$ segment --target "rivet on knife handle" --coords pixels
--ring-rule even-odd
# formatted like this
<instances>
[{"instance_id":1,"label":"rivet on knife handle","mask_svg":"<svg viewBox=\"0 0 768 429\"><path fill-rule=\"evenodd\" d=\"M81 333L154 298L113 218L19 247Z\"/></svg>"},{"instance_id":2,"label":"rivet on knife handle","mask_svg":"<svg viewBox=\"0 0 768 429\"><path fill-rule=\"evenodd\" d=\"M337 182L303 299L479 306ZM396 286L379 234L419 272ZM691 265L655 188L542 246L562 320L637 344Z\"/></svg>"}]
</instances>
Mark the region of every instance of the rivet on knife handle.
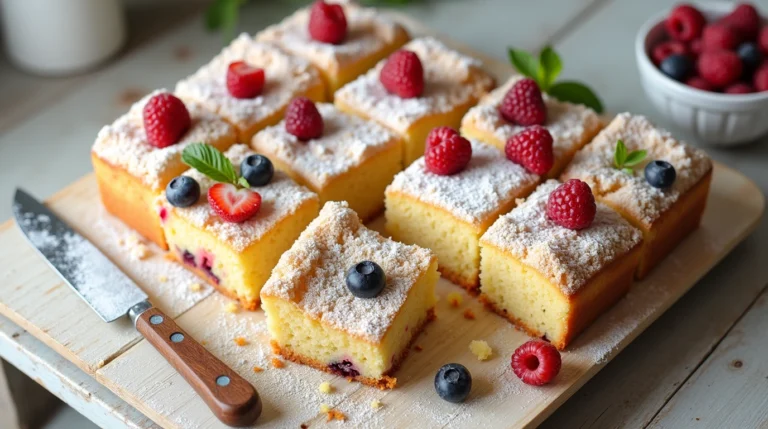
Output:
<instances>
[{"instance_id":1,"label":"rivet on knife handle","mask_svg":"<svg viewBox=\"0 0 768 429\"><path fill-rule=\"evenodd\" d=\"M135 321L137 330L150 342L187 381L204 400L217 417L224 423L231 426L244 426L252 424L261 413L262 405L260 398L253 386L210 353L185 332L169 317L156 308L150 308L138 315Z\"/></svg>"}]
</instances>

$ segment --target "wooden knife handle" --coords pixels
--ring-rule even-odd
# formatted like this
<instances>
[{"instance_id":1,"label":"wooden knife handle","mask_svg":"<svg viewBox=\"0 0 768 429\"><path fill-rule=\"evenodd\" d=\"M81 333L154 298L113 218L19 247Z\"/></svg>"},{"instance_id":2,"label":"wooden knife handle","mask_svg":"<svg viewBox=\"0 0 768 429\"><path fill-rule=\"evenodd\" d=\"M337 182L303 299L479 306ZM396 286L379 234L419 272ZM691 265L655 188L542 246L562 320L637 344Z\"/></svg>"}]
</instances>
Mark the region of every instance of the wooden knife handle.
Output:
<instances>
[{"instance_id":1,"label":"wooden knife handle","mask_svg":"<svg viewBox=\"0 0 768 429\"><path fill-rule=\"evenodd\" d=\"M158 309L153 307L140 314L135 320L136 328L166 359L187 381L203 399L220 421L231 426L245 426L254 423L262 411L262 405L259 395L253 386L214 356L179 327L173 320Z\"/></svg>"}]
</instances>

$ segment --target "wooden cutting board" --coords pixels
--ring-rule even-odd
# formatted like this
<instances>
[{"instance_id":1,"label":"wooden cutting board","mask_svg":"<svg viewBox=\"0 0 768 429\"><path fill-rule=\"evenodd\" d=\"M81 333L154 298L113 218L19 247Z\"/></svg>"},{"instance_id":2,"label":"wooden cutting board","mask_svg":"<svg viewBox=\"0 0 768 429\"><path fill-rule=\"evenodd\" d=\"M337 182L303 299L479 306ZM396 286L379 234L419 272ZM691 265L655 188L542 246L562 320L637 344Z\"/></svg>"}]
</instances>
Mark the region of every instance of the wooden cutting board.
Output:
<instances>
[{"instance_id":1,"label":"wooden cutting board","mask_svg":"<svg viewBox=\"0 0 768 429\"><path fill-rule=\"evenodd\" d=\"M634 285L629 295L582 333L563 355L563 368L555 383L539 388L524 385L513 375L508 361L515 348L529 338L501 318L486 311L458 287L441 278L438 287L438 320L427 328L398 373L398 388L385 392L289 362L282 368L273 368L263 312L227 312L229 300L218 295L162 255L159 249L149 246L150 255L143 260L131 255L136 243L134 233L101 210L93 175L75 182L49 200L50 207L104 251L151 296L151 300L225 362L254 384L263 397L264 409L258 427L320 426L327 417L319 412L322 403L335 408L347 415L347 423L367 427L442 427L446 426L533 427L542 421L674 303L756 227L764 211L764 196L749 179L729 168L716 163L707 209L700 228L680 245L647 279ZM10 220L0 227L0 312L37 337L164 428L222 427L191 388L131 326L127 319L106 325L44 264ZM468 402L457 406L443 401L434 393L433 380L438 367L449 362L460 362L470 369L475 383ZM485 61L485 67L501 81L513 71L508 65L448 41L450 45ZM468 351L470 341L484 339L495 349L492 359L481 363ZM458 310L447 305L445 297L450 292L461 292L465 301ZM398 16L416 34L432 33L406 18ZM327 380L335 387L332 394L320 393L317 386ZM372 400L379 400L384 406L376 411L371 406ZM233 339L241 336L248 344L238 347ZM381 218L369 226L381 230ZM466 317L467 310L475 316L473 321Z\"/></svg>"}]
</instances>

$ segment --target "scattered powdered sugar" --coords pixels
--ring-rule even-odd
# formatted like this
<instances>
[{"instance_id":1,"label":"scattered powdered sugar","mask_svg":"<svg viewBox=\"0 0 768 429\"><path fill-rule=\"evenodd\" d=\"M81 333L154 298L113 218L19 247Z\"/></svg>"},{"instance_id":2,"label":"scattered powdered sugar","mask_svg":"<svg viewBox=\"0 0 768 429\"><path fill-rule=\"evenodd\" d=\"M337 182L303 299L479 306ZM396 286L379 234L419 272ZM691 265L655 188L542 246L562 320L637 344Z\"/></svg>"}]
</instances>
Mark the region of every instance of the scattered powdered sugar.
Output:
<instances>
[{"instance_id":1,"label":"scattered powdered sugar","mask_svg":"<svg viewBox=\"0 0 768 429\"><path fill-rule=\"evenodd\" d=\"M493 87L493 78L480 69L481 63L474 59L447 48L442 42L430 37L414 39L402 48L416 52L423 64L425 86L423 94L419 97L406 99L389 93L380 82L379 75L385 61L381 61L377 66L336 92L335 101L401 133L405 133L416 121L430 115L450 112L459 105L477 100Z\"/></svg>"},{"instance_id":2,"label":"scattered powdered sugar","mask_svg":"<svg viewBox=\"0 0 768 429\"><path fill-rule=\"evenodd\" d=\"M201 198L195 205L187 208L174 207L168 204L164 194L159 197L160 204L168 208L170 215L176 215L185 219L196 228L210 232L239 253L260 239L288 216L296 212L303 204L318 199L317 195L306 188L297 184L283 172L275 171L273 178L267 185L251 188L260 194L262 199L259 211L255 216L241 223L227 222L220 218L209 205L205 197ZM229 149L225 154L238 170L241 163L246 157L256 153L246 145L236 144ZM216 182L194 169L183 174L193 177L199 184L202 196L207 195L208 189Z\"/></svg>"},{"instance_id":3,"label":"scattered powdered sugar","mask_svg":"<svg viewBox=\"0 0 768 429\"><path fill-rule=\"evenodd\" d=\"M256 151L276 157L291 168L291 170L316 189L322 189L328 182L358 166L373 156L398 144L398 139L393 133L382 126L342 112L329 103L317 103L318 110L323 118L324 128L322 137L304 142L286 131L284 121L274 126L265 129L255 135L252 141L252 146Z\"/></svg>"},{"instance_id":4,"label":"scattered powdered sugar","mask_svg":"<svg viewBox=\"0 0 768 429\"><path fill-rule=\"evenodd\" d=\"M617 213L605 205L598 203L596 216L592 224L587 228L576 231L559 226L549 219L546 214L546 206L549 195L561 184L553 179L543 184L521 204L509 213L498 219L481 238L481 242L488 243L504 251L508 251L525 264L536 269L554 284L559 285L565 295L573 295L593 276L610 263L628 252L642 240L642 233L633 227Z\"/></svg>"},{"instance_id":5,"label":"scattered powdered sugar","mask_svg":"<svg viewBox=\"0 0 768 429\"><path fill-rule=\"evenodd\" d=\"M105 126L100 130L92 149L93 153L103 161L115 167L122 168L151 188L159 189L165 186L170 172L184 170L181 154L185 147L192 143L204 142L219 146L219 142L235 142L235 131L230 125L198 104L191 102L185 102L192 121L191 127L178 143L162 148L157 148L147 143L143 122L143 108L151 97L167 91L161 88L146 96L132 106L128 113L117 119L113 124Z\"/></svg>"},{"instance_id":6,"label":"scattered powdered sugar","mask_svg":"<svg viewBox=\"0 0 768 429\"><path fill-rule=\"evenodd\" d=\"M656 127L644 117L627 113L618 114L609 125L598 134L592 142L577 153L572 162L563 174L563 179L578 178L588 183L596 197L616 207L620 207L628 214L648 227L668 209L686 192L699 182L712 168L711 160L704 152L677 140L667 131ZM672 164L676 171L676 180L669 189L656 188L647 183L642 172L646 164L654 160L663 160ZM616 143L619 139L623 140L628 151L646 150L648 154L643 164L634 167L635 173L630 175L614 167L614 155Z\"/></svg>"},{"instance_id":7,"label":"scattered powdered sugar","mask_svg":"<svg viewBox=\"0 0 768 429\"><path fill-rule=\"evenodd\" d=\"M563 157L572 154L597 133L603 124L597 113L584 105L562 102L543 93L544 102L547 108L547 120L544 125L549 131L553 138L553 148L555 159L559 160ZM493 135L501 144L505 144L508 139L526 128L509 122L503 118L498 109L505 95L523 76L515 75L502 86L496 89L484 97L478 105L470 109L462 121L462 128L473 128L482 133Z\"/></svg>"},{"instance_id":8,"label":"scattered powdered sugar","mask_svg":"<svg viewBox=\"0 0 768 429\"><path fill-rule=\"evenodd\" d=\"M402 244L388 239L362 225L356 213L344 202L327 202L317 217L300 236L289 251L284 253L261 292L262 296L272 296L294 302L310 317L375 343L382 339L407 298L408 293L421 275L425 273L435 258L430 250ZM352 266L364 260L371 260L381 266L386 275L386 288L374 299L359 299L350 294L345 283L346 272Z\"/></svg>"},{"instance_id":9,"label":"scattered powdered sugar","mask_svg":"<svg viewBox=\"0 0 768 429\"><path fill-rule=\"evenodd\" d=\"M238 127L241 133L258 123L262 122L280 112L287 106L291 99L308 91L311 87L321 84L321 78L318 71L306 60L288 55L275 46L255 41L247 34L243 33L208 63L200 68L196 73L179 82L176 87L176 93L184 99L194 100L220 115ZM235 98L229 94L226 84L226 77L229 64L236 61L244 61L250 65L264 69L265 75L265 84L262 94L253 98Z\"/></svg>"},{"instance_id":10,"label":"scattered powdered sugar","mask_svg":"<svg viewBox=\"0 0 768 429\"><path fill-rule=\"evenodd\" d=\"M500 150L492 146L476 141L472 141L472 157L466 168L457 174L445 176L432 173L427 170L423 157L414 162L405 170L397 175L392 183L387 189L387 194L400 193L425 203L440 207L458 218L476 225L484 224L505 205L526 194L539 180L539 176L528 172L521 166L508 160Z\"/></svg>"},{"instance_id":11,"label":"scattered powdered sugar","mask_svg":"<svg viewBox=\"0 0 768 429\"><path fill-rule=\"evenodd\" d=\"M399 33L406 34L401 26L375 9L371 8L364 8L354 4L343 4L343 8L347 24L347 36L342 43L332 44L316 41L310 37L308 27L310 8L300 9L280 23L270 26L255 36L257 40L274 43L289 52L307 59L323 69L331 73L336 73L362 59L380 52L385 48L395 43Z\"/></svg>"}]
</instances>

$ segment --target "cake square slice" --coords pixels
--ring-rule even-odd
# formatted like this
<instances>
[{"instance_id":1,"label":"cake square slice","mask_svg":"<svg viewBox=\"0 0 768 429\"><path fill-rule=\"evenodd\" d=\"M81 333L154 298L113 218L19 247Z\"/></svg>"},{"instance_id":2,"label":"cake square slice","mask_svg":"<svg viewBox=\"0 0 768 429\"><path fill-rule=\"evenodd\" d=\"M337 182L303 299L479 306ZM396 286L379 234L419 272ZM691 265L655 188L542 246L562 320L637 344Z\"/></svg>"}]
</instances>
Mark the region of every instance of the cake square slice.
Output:
<instances>
[{"instance_id":1,"label":"cake square slice","mask_svg":"<svg viewBox=\"0 0 768 429\"><path fill-rule=\"evenodd\" d=\"M325 81L329 99L333 99L333 94L342 86L368 70L408 41L410 37L405 29L399 24L373 8L366 8L350 2L341 4L347 22L347 34L343 41L337 44L325 43L311 38L308 28L311 11L310 7L299 10L279 23L265 29L256 35L257 40L276 44L287 52L310 61L320 70Z\"/></svg>"},{"instance_id":2,"label":"cake square slice","mask_svg":"<svg viewBox=\"0 0 768 429\"><path fill-rule=\"evenodd\" d=\"M404 141L403 163L406 167L424 154L426 135L436 126L448 126L458 130L463 114L494 86L494 79L482 69L479 61L448 48L442 42L430 37L413 39L402 48L414 52L419 58L423 66L425 87L421 96L413 98L402 98L387 91L378 78L386 61L382 61L373 69L343 87L336 93L334 101L341 110L358 115L386 126L401 135Z\"/></svg>"},{"instance_id":3,"label":"cake square slice","mask_svg":"<svg viewBox=\"0 0 768 429\"><path fill-rule=\"evenodd\" d=\"M215 287L224 295L240 301L244 308L254 311L259 305L259 292L269 277L281 254L290 248L294 241L319 211L319 200L315 193L296 183L284 173L277 171L267 185L251 188L261 195L261 207L255 216L241 223L228 222L217 215L206 199L207 192L216 182L193 168L183 174L196 180L200 186L200 199L193 205L185 208L175 207L169 203L164 194L159 199L160 210L165 213L163 225L172 257ZM231 147L225 154L238 171L241 163L246 157L255 153L246 145L238 144Z\"/></svg>"},{"instance_id":4,"label":"cake square slice","mask_svg":"<svg viewBox=\"0 0 768 429\"><path fill-rule=\"evenodd\" d=\"M386 190L386 230L396 240L429 248L436 253L442 275L471 292L476 292L479 284L480 253L479 240L488 227L502 214L506 213L514 207L516 199L527 196L540 181L539 176L528 172L521 166L506 159L503 153L495 147L476 141L469 141L472 145L472 157L465 169L456 174L447 176L438 175L428 171L423 156L396 176L393 182Z\"/></svg>"},{"instance_id":5,"label":"cake square slice","mask_svg":"<svg viewBox=\"0 0 768 429\"><path fill-rule=\"evenodd\" d=\"M689 233L698 228L705 207L711 180L712 162L704 152L675 139L669 132L656 127L643 116L621 113L597 135L593 141L576 154L571 165L566 168L560 179L578 178L588 183L597 199L612 207L644 233L644 248L637 276L641 280L682 241ZM646 179L643 171L646 165L653 160L661 160L672 164L676 172L676 179L670 187L662 189L651 186ZM629 151L646 150L647 155L643 163L634 167L632 175L614 167L614 156L617 140L622 140Z\"/></svg>"},{"instance_id":6,"label":"cake square slice","mask_svg":"<svg viewBox=\"0 0 768 429\"><path fill-rule=\"evenodd\" d=\"M148 143L143 121L143 109L151 97L168 91L157 90L135 103L126 114L101 129L92 147L91 157L103 204L108 211L149 240L163 248L167 248L155 201L170 181L188 168L181 160L181 153L190 143L205 142L223 151L236 142L236 132L232 126L197 103L185 102L191 118L191 126L177 143L163 148L158 148Z\"/></svg>"},{"instance_id":7,"label":"cake square slice","mask_svg":"<svg viewBox=\"0 0 768 429\"><path fill-rule=\"evenodd\" d=\"M393 375L405 358L410 346L428 322L433 319L436 300L434 290L438 277L436 256L429 250L396 242L366 228L345 202L327 202L315 219L281 258L261 292L262 306L266 314L273 350L288 359L384 389L395 387L396 379ZM353 295L346 284L347 270L364 261L371 261L382 268L385 278L385 287L376 297L360 298Z\"/></svg>"},{"instance_id":8,"label":"cake square slice","mask_svg":"<svg viewBox=\"0 0 768 429\"><path fill-rule=\"evenodd\" d=\"M627 293L632 283L634 273L638 265L641 248L642 234L608 206L597 202L596 217L590 226L578 231L565 228L547 218L546 207L549 196L561 183L551 179L538 187L536 191L509 213L499 218L481 238L481 302L535 337L545 337L560 350L564 349L571 340L601 314Z\"/></svg>"},{"instance_id":9,"label":"cake square slice","mask_svg":"<svg viewBox=\"0 0 768 429\"><path fill-rule=\"evenodd\" d=\"M543 93L543 97L547 112L547 120L543 126L548 129L553 138L554 165L546 176L550 178L558 177L577 151L592 139L600 130L603 126L602 120L596 112L584 105L562 102ZM504 151L507 141L513 136L526 128L507 121L499 112L499 108L506 94L524 76L514 75L504 85L494 90L483 98L478 105L470 109L462 120L461 131L465 136L477 139L495 146Z\"/></svg>"},{"instance_id":10,"label":"cake square slice","mask_svg":"<svg viewBox=\"0 0 768 429\"><path fill-rule=\"evenodd\" d=\"M402 142L396 134L380 125L340 111L331 104L317 103L317 107L323 119L324 131L321 137L307 141L301 141L286 130L284 121L255 134L251 144L256 151L269 157L278 168L286 172L298 182L318 193L322 205L328 201L347 201L364 221L371 220L384 209L384 190L398 172L402 170Z\"/></svg>"},{"instance_id":11,"label":"cake square slice","mask_svg":"<svg viewBox=\"0 0 768 429\"><path fill-rule=\"evenodd\" d=\"M325 86L317 69L305 60L288 54L273 45L254 41L250 36L244 33L235 39L207 64L203 66L194 74L177 83L176 94L183 99L195 101L221 116L237 129L238 141L247 142L258 131L281 120L285 110L291 100L299 96L305 96L315 101L323 101L325 97ZM249 65L264 70L264 86L260 94L252 98L237 98L231 95L226 84L228 67L232 62L243 61Z\"/></svg>"}]
</instances>

